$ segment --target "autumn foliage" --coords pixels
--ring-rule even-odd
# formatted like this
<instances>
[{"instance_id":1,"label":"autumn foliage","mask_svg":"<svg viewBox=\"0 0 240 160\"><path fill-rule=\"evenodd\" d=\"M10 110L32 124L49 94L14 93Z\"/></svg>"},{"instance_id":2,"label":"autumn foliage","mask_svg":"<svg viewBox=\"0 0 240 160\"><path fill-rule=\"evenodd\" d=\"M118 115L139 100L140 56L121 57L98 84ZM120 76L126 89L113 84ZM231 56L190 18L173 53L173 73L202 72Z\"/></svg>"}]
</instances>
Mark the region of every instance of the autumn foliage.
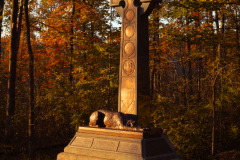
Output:
<instances>
[{"instance_id":1,"label":"autumn foliage","mask_svg":"<svg viewBox=\"0 0 240 160\"><path fill-rule=\"evenodd\" d=\"M151 125L162 128L169 137L179 153L186 159L239 159L240 127L239 117L240 113L240 19L239 4L234 1L178 0L174 1L165 1L161 4L156 6L149 19L150 51ZM73 136L78 126L83 125L88 125L88 117L94 110L103 108L117 111L117 105L120 40L120 29L116 25L119 20L115 11L110 9L108 1L64 0L37 1L33 0L28 3L31 28L31 43L35 61L34 64L35 128L37 159L50 159L38 151L44 148L68 143ZM0 130L0 154L25 153L27 149L27 143L29 96L29 59L26 34L26 22L23 16L17 63L17 69L15 94L16 104L13 124L14 134L9 145L4 142L5 127ZM9 67L9 46L10 36L2 34L1 42L0 73L0 124L6 126L7 86ZM8 28L10 24L9 20L11 8L11 2L5 2L3 26ZM214 156L212 152L212 137L214 137Z\"/></svg>"}]
</instances>

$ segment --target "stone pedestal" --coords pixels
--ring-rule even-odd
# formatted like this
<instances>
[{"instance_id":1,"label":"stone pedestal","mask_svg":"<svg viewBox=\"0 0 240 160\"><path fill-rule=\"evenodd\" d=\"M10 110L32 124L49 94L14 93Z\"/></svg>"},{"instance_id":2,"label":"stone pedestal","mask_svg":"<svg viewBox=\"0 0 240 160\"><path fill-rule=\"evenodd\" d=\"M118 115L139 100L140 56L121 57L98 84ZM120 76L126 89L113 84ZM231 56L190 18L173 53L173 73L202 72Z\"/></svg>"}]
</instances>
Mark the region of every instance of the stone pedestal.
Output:
<instances>
[{"instance_id":1,"label":"stone pedestal","mask_svg":"<svg viewBox=\"0 0 240 160\"><path fill-rule=\"evenodd\" d=\"M98 128L84 127L79 127L78 131L67 147L65 147L64 152L57 155L57 160L182 160L181 155L175 152L175 149L165 134L158 128L152 128L148 131L138 132L118 130Z\"/></svg>"}]
</instances>

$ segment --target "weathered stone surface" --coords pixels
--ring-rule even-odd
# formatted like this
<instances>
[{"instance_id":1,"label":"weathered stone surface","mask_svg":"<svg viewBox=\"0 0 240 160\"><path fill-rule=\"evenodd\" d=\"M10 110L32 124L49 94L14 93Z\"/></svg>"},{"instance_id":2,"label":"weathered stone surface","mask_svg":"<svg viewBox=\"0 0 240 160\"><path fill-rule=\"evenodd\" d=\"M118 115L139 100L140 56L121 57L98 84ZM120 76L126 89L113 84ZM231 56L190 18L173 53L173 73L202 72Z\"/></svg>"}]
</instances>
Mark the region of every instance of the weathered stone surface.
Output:
<instances>
[{"instance_id":1,"label":"weathered stone surface","mask_svg":"<svg viewBox=\"0 0 240 160\"><path fill-rule=\"evenodd\" d=\"M106 150L111 151L116 151L118 149L119 141L114 141L106 139L95 138L93 142L93 144L91 148L94 149Z\"/></svg>"},{"instance_id":2,"label":"weathered stone surface","mask_svg":"<svg viewBox=\"0 0 240 160\"><path fill-rule=\"evenodd\" d=\"M142 127L149 127L150 117L150 95L149 60L149 45L148 22L148 16L153 9L156 3L160 3L162 0L110 0L110 6L115 7L118 13L122 18L121 42L120 53L119 87L118 100L118 111L129 115L130 118L137 122L138 125Z\"/></svg>"},{"instance_id":3,"label":"weathered stone surface","mask_svg":"<svg viewBox=\"0 0 240 160\"><path fill-rule=\"evenodd\" d=\"M118 111L128 115L132 115L133 120L137 121L141 127L149 127L150 105L150 98L149 65L149 53L148 30L148 17L139 15L141 7L134 5L134 0L125 0L125 6L122 10L122 30L120 63L119 83L118 106ZM117 1L113 2L116 4Z\"/></svg>"},{"instance_id":4,"label":"weathered stone surface","mask_svg":"<svg viewBox=\"0 0 240 160\"><path fill-rule=\"evenodd\" d=\"M76 146L90 148L92 146L93 138L80 137L76 137L71 143L72 146Z\"/></svg>"},{"instance_id":5,"label":"weathered stone surface","mask_svg":"<svg viewBox=\"0 0 240 160\"><path fill-rule=\"evenodd\" d=\"M64 152L58 155L57 160L105 160L168 160L180 160L182 155L175 153L175 148L170 142L165 134L161 133L161 130L156 128L152 128L152 130L139 132L127 131L107 129L96 128L84 127L79 127L78 131L72 140L66 148L65 146ZM152 134L154 138L150 138ZM81 144L85 142L87 144Z\"/></svg>"},{"instance_id":6,"label":"weathered stone surface","mask_svg":"<svg viewBox=\"0 0 240 160\"><path fill-rule=\"evenodd\" d=\"M101 135L107 136L122 137L128 138L141 139L146 139L151 138L160 137L162 133L162 129L160 128L149 128L149 131L137 132L139 131L130 131L114 129L97 128L87 127L79 127L77 134L84 133L88 134Z\"/></svg>"},{"instance_id":7,"label":"weathered stone surface","mask_svg":"<svg viewBox=\"0 0 240 160\"><path fill-rule=\"evenodd\" d=\"M136 154L140 155L142 154L141 149L141 144L139 143L134 143L124 142L120 142L119 145L117 152L121 152L125 153Z\"/></svg>"},{"instance_id":8,"label":"weathered stone surface","mask_svg":"<svg viewBox=\"0 0 240 160\"><path fill-rule=\"evenodd\" d=\"M104 159L96 157L86 156L80 155L69 153L68 153L63 152L59 154L58 153L57 160L112 160L110 159Z\"/></svg>"}]
</instances>

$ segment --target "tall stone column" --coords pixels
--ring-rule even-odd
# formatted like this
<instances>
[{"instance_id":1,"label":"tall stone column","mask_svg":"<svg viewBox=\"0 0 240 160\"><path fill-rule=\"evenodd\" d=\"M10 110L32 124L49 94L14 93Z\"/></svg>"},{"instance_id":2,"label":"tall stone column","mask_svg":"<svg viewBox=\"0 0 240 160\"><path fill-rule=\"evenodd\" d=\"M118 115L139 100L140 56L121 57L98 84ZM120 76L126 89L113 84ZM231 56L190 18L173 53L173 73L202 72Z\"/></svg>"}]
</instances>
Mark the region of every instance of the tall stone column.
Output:
<instances>
[{"instance_id":1,"label":"tall stone column","mask_svg":"<svg viewBox=\"0 0 240 160\"><path fill-rule=\"evenodd\" d=\"M131 118L137 121L141 127L149 127L150 117L150 89L149 66L149 45L148 22L148 15L150 14L156 3L155 1L140 1L128 0L122 1L116 0L112 0L110 3L111 6L115 7L122 19L121 41L120 58L119 84L118 103L118 111L127 114Z\"/></svg>"}]
</instances>

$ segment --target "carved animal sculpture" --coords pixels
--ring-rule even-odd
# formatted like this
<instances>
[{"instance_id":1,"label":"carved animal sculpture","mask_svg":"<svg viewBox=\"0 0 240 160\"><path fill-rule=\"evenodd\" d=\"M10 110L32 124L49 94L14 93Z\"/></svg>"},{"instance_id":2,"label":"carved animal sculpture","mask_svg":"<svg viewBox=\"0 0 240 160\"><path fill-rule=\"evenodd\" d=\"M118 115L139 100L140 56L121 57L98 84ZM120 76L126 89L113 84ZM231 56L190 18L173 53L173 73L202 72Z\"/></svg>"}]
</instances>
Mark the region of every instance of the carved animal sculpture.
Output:
<instances>
[{"instance_id":1,"label":"carved animal sculpture","mask_svg":"<svg viewBox=\"0 0 240 160\"><path fill-rule=\"evenodd\" d=\"M130 119L128 116L121 112L115 112L107 110L102 109L100 110L95 111L91 114L90 119L89 126L94 127L103 127L115 129L129 130L136 131L144 131L145 129L138 126L136 126L136 122Z\"/></svg>"}]
</instances>

